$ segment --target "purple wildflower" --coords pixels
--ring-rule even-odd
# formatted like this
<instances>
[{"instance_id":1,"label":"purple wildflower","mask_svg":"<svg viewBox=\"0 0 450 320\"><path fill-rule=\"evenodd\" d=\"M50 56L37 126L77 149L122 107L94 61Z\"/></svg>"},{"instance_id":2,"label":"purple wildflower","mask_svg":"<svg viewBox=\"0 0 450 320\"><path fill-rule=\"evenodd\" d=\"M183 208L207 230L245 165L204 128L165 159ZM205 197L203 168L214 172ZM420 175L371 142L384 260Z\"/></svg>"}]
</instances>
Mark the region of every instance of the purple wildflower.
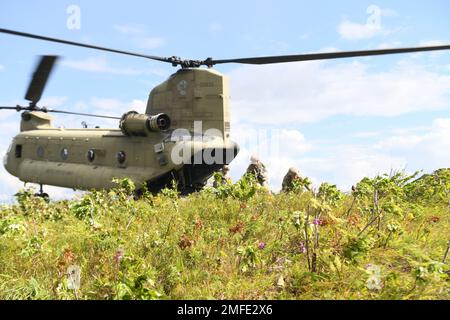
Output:
<instances>
[{"instance_id":1,"label":"purple wildflower","mask_svg":"<svg viewBox=\"0 0 450 320\"><path fill-rule=\"evenodd\" d=\"M305 245L303 241L300 241L299 245L299 249L300 253L306 253L306 249Z\"/></svg>"},{"instance_id":2,"label":"purple wildflower","mask_svg":"<svg viewBox=\"0 0 450 320\"><path fill-rule=\"evenodd\" d=\"M319 226L321 223L320 219L316 219L318 218L314 219L313 223L314 225Z\"/></svg>"},{"instance_id":3,"label":"purple wildflower","mask_svg":"<svg viewBox=\"0 0 450 320\"><path fill-rule=\"evenodd\" d=\"M262 250L263 249L266 247L266 243L265 242L261 242L258 244L258 248Z\"/></svg>"},{"instance_id":4,"label":"purple wildflower","mask_svg":"<svg viewBox=\"0 0 450 320\"><path fill-rule=\"evenodd\" d=\"M124 253L122 249L118 249L118 250L115 254L113 258L116 263L119 264L122 258L124 257Z\"/></svg>"}]
</instances>

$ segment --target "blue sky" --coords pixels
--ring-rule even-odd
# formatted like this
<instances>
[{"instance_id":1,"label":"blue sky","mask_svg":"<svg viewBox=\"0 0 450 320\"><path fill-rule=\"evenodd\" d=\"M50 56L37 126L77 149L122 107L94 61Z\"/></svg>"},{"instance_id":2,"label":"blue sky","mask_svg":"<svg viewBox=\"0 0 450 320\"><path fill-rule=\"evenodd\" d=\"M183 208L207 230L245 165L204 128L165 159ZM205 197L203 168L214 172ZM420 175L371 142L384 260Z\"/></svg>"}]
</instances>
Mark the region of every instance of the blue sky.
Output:
<instances>
[{"instance_id":1,"label":"blue sky","mask_svg":"<svg viewBox=\"0 0 450 320\"><path fill-rule=\"evenodd\" d=\"M250 154L257 152L268 165L272 188L277 191L283 174L293 165L316 182L329 181L345 189L364 176L396 169L431 171L440 167L449 167L450 160L450 52L436 54L413 54L319 62L258 66L222 65L215 69L230 76L232 124L236 139L243 145L241 154L232 167L233 178L237 179L245 168ZM450 3L446 1L250 1L231 1L223 2L174 0L169 3L158 1L129 1L119 4L109 1L10 1L0 3L0 27L156 55L203 59L207 57L226 58L338 50L354 50L450 42ZM0 34L0 104L21 103L37 56L43 54L56 54L64 56L46 88L43 102L55 107L117 115L131 108L143 110L149 91L175 71L173 67L153 61L15 37ZM278 154L266 154L255 149L257 145L265 145L264 138L254 143L239 140L253 130L266 130L269 136L278 133L282 137ZM0 150L4 152L11 138L19 129L19 114L3 111L0 123L3 133L0 139ZM21 184L1 168L0 198L7 199ZM72 4L80 9L80 29L67 29L68 8ZM82 120L92 124L104 124L99 120L57 116L56 124L79 127ZM372 28L375 11L373 6L379 9L379 26ZM67 195L66 190L52 189L56 197Z\"/></svg>"}]
</instances>

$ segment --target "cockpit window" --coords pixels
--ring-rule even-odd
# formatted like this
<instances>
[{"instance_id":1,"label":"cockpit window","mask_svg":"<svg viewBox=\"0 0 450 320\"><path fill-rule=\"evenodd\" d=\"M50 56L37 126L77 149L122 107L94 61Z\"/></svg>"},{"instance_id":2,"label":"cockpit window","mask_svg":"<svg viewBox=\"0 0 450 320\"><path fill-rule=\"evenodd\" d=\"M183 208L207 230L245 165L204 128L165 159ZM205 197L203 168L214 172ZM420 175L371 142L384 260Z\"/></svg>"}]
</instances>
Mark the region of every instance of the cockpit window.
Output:
<instances>
[{"instance_id":1,"label":"cockpit window","mask_svg":"<svg viewBox=\"0 0 450 320\"><path fill-rule=\"evenodd\" d=\"M19 144L15 146L15 157L17 158L21 158L22 156L22 146L23 145Z\"/></svg>"}]
</instances>

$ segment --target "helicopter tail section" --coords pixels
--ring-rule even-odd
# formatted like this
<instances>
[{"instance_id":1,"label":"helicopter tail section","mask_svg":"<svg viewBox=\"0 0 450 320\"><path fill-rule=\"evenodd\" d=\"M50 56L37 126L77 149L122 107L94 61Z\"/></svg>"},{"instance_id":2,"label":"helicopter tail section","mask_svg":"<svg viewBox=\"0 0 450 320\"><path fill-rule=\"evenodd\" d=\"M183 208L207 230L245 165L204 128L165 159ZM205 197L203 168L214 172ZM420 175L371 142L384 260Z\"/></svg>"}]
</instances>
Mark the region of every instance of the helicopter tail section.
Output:
<instances>
[{"instance_id":1,"label":"helicopter tail section","mask_svg":"<svg viewBox=\"0 0 450 320\"><path fill-rule=\"evenodd\" d=\"M180 69L167 80L152 90L149 96L147 107L146 114L154 114L165 113L171 118L171 129L183 129L191 131L200 126L203 134L214 136L220 136L226 143L229 138L230 130L229 99L229 91L228 78L216 71L211 69L188 68L186 69Z\"/></svg>"}]
</instances>

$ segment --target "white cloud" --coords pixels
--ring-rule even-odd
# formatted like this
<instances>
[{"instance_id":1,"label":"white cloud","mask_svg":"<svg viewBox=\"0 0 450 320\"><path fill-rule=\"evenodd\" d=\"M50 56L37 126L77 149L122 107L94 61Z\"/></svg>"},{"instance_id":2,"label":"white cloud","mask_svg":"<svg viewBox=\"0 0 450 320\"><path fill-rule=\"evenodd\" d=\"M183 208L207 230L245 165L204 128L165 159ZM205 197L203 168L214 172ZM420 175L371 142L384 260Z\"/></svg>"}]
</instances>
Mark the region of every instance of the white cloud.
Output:
<instances>
[{"instance_id":1,"label":"white cloud","mask_svg":"<svg viewBox=\"0 0 450 320\"><path fill-rule=\"evenodd\" d=\"M376 137L381 135L381 132L375 131L364 131L362 132L357 132L353 134L352 133L352 137L359 138L369 138Z\"/></svg>"},{"instance_id":2,"label":"white cloud","mask_svg":"<svg viewBox=\"0 0 450 320\"><path fill-rule=\"evenodd\" d=\"M117 75L128 75L132 76L141 75L155 75L159 77L167 77L167 71L164 70L158 67L152 68L137 69L126 67L121 67L111 66L107 59L100 57L89 57L84 59L78 60L66 60L61 62L62 66L77 70L100 73L112 74ZM150 43L147 44L150 46Z\"/></svg>"},{"instance_id":3,"label":"white cloud","mask_svg":"<svg viewBox=\"0 0 450 320\"><path fill-rule=\"evenodd\" d=\"M425 41L421 41L419 42L419 46L433 46L448 45L449 43L449 41L441 40L427 40Z\"/></svg>"},{"instance_id":4,"label":"white cloud","mask_svg":"<svg viewBox=\"0 0 450 320\"><path fill-rule=\"evenodd\" d=\"M348 144L342 143L330 146L320 145L306 140L298 130L290 130L281 134L278 146L275 151L269 141L254 140L252 144L245 144L236 158L230 165L232 177L235 181L244 173L249 163L249 159L252 154L258 154L268 170L270 189L276 192L280 190L282 180L288 169L293 166L298 168L303 176L308 176L316 186L325 181L335 184L340 188L347 191L357 182L366 176L373 176L393 170L400 170L405 168L408 160L401 156L395 156L381 150L375 150L370 146L358 144ZM235 137L238 143L242 141L242 136L238 133ZM315 152L320 148L320 156ZM266 147L270 151L264 150Z\"/></svg>"},{"instance_id":5,"label":"white cloud","mask_svg":"<svg viewBox=\"0 0 450 320\"><path fill-rule=\"evenodd\" d=\"M146 101L138 99L134 99L130 101L124 101L113 98L108 98L94 97L87 100L79 100L65 105L64 110L108 116L119 117L124 113L130 110L134 110L141 113L144 113L146 109ZM74 115L69 115L59 116L57 113L52 124L56 127L73 128L82 128L81 122L83 121L87 123L88 127L100 126L102 128L118 128L119 123L119 119L111 119L97 118ZM17 123L13 132L17 131L19 124Z\"/></svg>"},{"instance_id":6,"label":"white cloud","mask_svg":"<svg viewBox=\"0 0 450 320\"><path fill-rule=\"evenodd\" d=\"M145 113L147 102L142 100L134 99L131 101L123 101L113 98L101 98L95 97L86 102L78 100L77 105L84 108L88 105L88 113L92 113L102 115L119 117L127 111L134 110L140 113ZM115 119L89 118L91 119L87 122L92 126L99 126L102 128L118 128L119 120ZM66 127L73 127L73 120L69 119L63 119L66 121L62 124ZM76 121L81 121L79 117L76 117ZM86 112L86 110L80 110L80 112Z\"/></svg>"},{"instance_id":7,"label":"white cloud","mask_svg":"<svg viewBox=\"0 0 450 320\"><path fill-rule=\"evenodd\" d=\"M366 145L345 144L342 144L331 147L329 147L326 154L320 157L305 157L299 161L299 167L304 169L307 174L321 178L316 183L318 184L325 181L335 184L342 189L348 191L351 186L366 176L372 177L378 174L389 172L392 170L398 170L406 167L406 160L400 156L393 156L388 153L384 153L380 151L374 151L371 147Z\"/></svg>"},{"instance_id":8,"label":"white cloud","mask_svg":"<svg viewBox=\"0 0 450 320\"><path fill-rule=\"evenodd\" d=\"M386 71L372 71L364 64L351 62L333 65L322 62L315 62L272 65L261 67L247 66L239 67L230 73L232 102L232 135L237 142L245 145L231 167L233 178L237 179L245 170L251 154L259 153L267 147L270 151L261 155L269 170L271 188L275 191L279 190L283 176L290 166L298 167L302 173L312 178L316 186L326 180L346 190L363 177L406 168L409 172L422 169L430 171L447 166L450 161L450 119L437 119L429 126L398 128L387 131L367 131L350 133L351 137L370 138L370 144L356 144L344 141L309 141L299 130L284 130L277 152L271 153L271 141L253 139L253 145L245 139L245 134L257 128L281 128L308 122L318 122L329 117L340 115L349 116L362 116L393 117L420 111L450 109L450 76L430 71L420 64L403 61Z\"/></svg>"},{"instance_id":9,"label":"white cloud","mask_svg":"<svg viewBox=\"0 0 450 320\"><path fill-rule=\"evenodd\" d=\"M375 145L375 149L381 150L393 154L402 154L408 161L408 165L416 169L428 169L430 170L450 166L450 118L439 118L434 120L430 128L421 134L412 132L405 131L393 136L380 141Z\"/></svg>"},{"instance_id":10,"label":"white cloud","mask_svg":"<svg viewBox=\"0 0 450 320\"><path fill-rule=\"evenodd\" d=\"M43 106L47 106L50 108L54 108L62 106L68 99L68 97L62 96L49 96L42 98L39 103L39 105Z\"/></svg>"},{"instance_id":11,"label":"white cloud","mask_svg":"<svg viewBox=\"0 0 450 320\"><path fill-rule=\"evenodd\" d=\"M269 182L271 189L278 190L282 179L288 168L294 165L297 161L301 157L314 149L312 144L306 140L304 135L300 131L293 129L280 129L276 128L268 129L258 129L246 123L240 123L232 124L232 134L231 139L239 144L241 150L236 158L232 163L230 167L233 178L236 180L244 173L248 165L251 155L257 155L267 166L270 176Z\"/></svg>"},{"instance_id":12,"label":"white cloud","mask_svg":"<svg viewBox=\"0 0 450 320\"><path fill-rule=\"evenodd\" d=\"M251 156L256 155L266 164L269 174L269 182L271 190L279 190L284 175L289 167L295 165L296 160L312 148L310 143L306 141L302 133L296 130L281 130L267 131L261 130L252 132L244 125L233 127L233 140L239 143L240 149L239 154L233 161L230 166L232 176L234 180L239 179L246 170Z\"/></svg>"},{"instance_id":13,"label":"white cloud","mask_svg":"<svg viewBox=\"0 0 450 320\"><path fill-rule=\"evenodd\" d=\"M115 30L122 34L128 35L133 34L143 34L145 29L143 25L137 24L123 24L121 25L114 25L113 28Z\"/></svg>"},{"instance_id":14,"label":"white cloud","mask_svg":"<svg viewBox=\"0 0 450 320\"><path fill-rule=\"evenodd\" d=\"M98 109L102 111L106 111L113 112L117 114L121 114L129 110L134 110L141 113L145 113L146 103L144 100L135 99L130 102L124 102L117 99L111 98L92 98L88 104L91 105L96 109Z\"/></svg>"},{"instance_id":15,"label":"white cloud","mask_svg":"<svg viewBox=\"0 0 450 320\"><path fill-rule=\"evenodd\" d=\"M386 29L382 25L382 17L390 17L398 15L394 10L388 9L383 9L375 5L370 5L367 9L368 18L365 24L354 22L347 20L342 21L338 26L337 30L341 37L342 38L348 40L353 40L368 39L377 36L382 35L386 35L391 33L394 31Z\"/></svg>"},{"instance_id":16,"label":"white cloud","mask_svg":"<svg viewBox=\"0 0 450 320\"><path fill-rule=\"evenodd\" d=\"M163 38L159 37L137 37L132 39L133 43L138 47L144 49L155 49L160 47L164 45L165 44L165 40Z\"/></svg>"},{"instance_id":17,"label":"white cloud","mask_svg":"<svg viewBox=\"0 0 450 320\"><path fill-rule=\"evenodd\" d=\"M147 102L142 100L137 99L133 99L135 100L132 100L130 104L129 103L130 110L134 110L144 114L147 106Z\"/></svg>"},{"instance_id":18,"label":"white cloud","mask_svg":"<svg viewBox=\"0 0 450 320\"><path fill-rule=\"evenodd\" d=\"M105 110L116 110L124 108L124 103L119 100L112 98L93 98L90 100L90 104L96 109Z\"/></svg>"},{"instance_id":19,"label":"white cloud","mask_svg":"<svg viewBox=\"0 0 450 320\"><path fill-rule=\"evenodd\" d=\"M286 130L279 137L279 145L274 149L270 139L247 141L243 135L252 129L248 126L240 125L232 129L237 133L232 137L238 142L245 141L240 153L230 166L233 179L238 179L246 169L251 154L259 154L261 159L266 165L268 169L270 186L273 191L278 191L281 187L281 182L289 167L294 166L298 168L302 174L311 178L316 186L325 181L335 184L343 190L348 191L350 187L366 176L370 177L392 171L405 170L410 173L420 169L430 173L438 168L449 167L450 161L450 118L437 118L429 127L411 128L398 128L397 134L386 138L379 136L377 132L369 132L371 137L379 137L377 142L373 144L360 144L341 142L334 144L327 144L306 140L302 133L296 130Z\"/></svg>"},{"instance_id":20,"label":"white cloud","mask_svg":"<svg viewBox=\"0 0 450 320\"><path fill-rule=\"evenodd\" d=\"M383 8L379 10L381 10L381 16L388 17L394 17L398 16L398 14L395 10L387 8Z\"/></svg>"},{"instance_id":21,"label":"white cloud","mask_svg":"<svg viewBox=\"0 0 450 320\"><path fill-rule=\"evenodd\" d=\"M425 137L418 135L402 135L400 136L393 136L379 142L374 147L378 149L388 150L392 150L396 149L405 151L406 150L414 150L418 143L422 142Z\"/></svg>"},{"instance_id":22,"label":"white cloud","mask_svg":"<svg viewBox=\"0 0 450 320\"><path fill-rule=\"evenodd\" d=\"M131 68L124 68L114 67L110 66L108 62L105 58L95 57L90 57L85 59L79 60L66 60L61 62L61 65L74 69L79 70L92 72L107 73L121 75L137 75L142 73L142 71Z\"/></svg>"},{"instance_id":23,"label":"white cloud","mask_svg":"<svg viewBox=\"0 0 450 320\"><path fill-rule=\"evenodd\" d=\"M378 49L387 49L399 47L403 46L401 41L393 41L391 42L384 42L380 44L375 48Z\"/></svg>"},{"instance_id":24,"label":"white cloud","mask_svg":"<svg viewBox=\"0 0 450 320\"><path fill-rule=\"evenodd\" d=\"M371 72L365 64L354 62L331 65L321 62L301 62L288 64L268 65L263 67L247 66L240 67L231 72L232 117L237 123L240 119L259 124L273 124L278 121L286 124L314 122L337 115L393 117L418 111L436 110L450 107L448 96L450 92L450 76L432 72L419 64L401 63L386 71Z\"/></svg>"},{"instance_id":25,"label":"white cloud","mask_svg":"<svg viewBox=\"0 0 450 320\"><path fill-rule=\"evenodd\" d=\"M54 108L59 107L65 104L68 99L68 97L64 96L47 96L43 95L45 96L39 101L38 105L44 107ZM16 99L18 100L13 100L2 102L0 100L0 105L5 106L14 106L18 105L23 106L28 106L28 102L22 100ZM5 114L11 115L16 113L11 111L7 112L7 114L5 110L5 113L1 115L4 117L1 119L5 120Z\"/></svg>"},{"instance_id":26,"label":"white cloud","mask_svg":"<svg viewBox=\"0 0 450 320\"><path fill-rule=\"evenodd\" d=\"M351 22L346 20L342 22L338 25L338 32L343 39L350 40L356 40L372 38L372 37L389 33L389 32L381 27L375 25L369 24L363 24Z\"/></svg>"},{"instance_id":27,"label":"white cloud","mask_svg":"<svg viewBox=\"0 0 450 320\"><path fill-rule=\"evenodd\" d=\"M148 49L150 50L158 48L165 45L165 39L161 37L154 36L150 36L146 34L145 26L140 24L124 24L120 25L114 25L113 29L121 34L129 37L134 46L143 49Z\"/></svg>"}]
</instances>

